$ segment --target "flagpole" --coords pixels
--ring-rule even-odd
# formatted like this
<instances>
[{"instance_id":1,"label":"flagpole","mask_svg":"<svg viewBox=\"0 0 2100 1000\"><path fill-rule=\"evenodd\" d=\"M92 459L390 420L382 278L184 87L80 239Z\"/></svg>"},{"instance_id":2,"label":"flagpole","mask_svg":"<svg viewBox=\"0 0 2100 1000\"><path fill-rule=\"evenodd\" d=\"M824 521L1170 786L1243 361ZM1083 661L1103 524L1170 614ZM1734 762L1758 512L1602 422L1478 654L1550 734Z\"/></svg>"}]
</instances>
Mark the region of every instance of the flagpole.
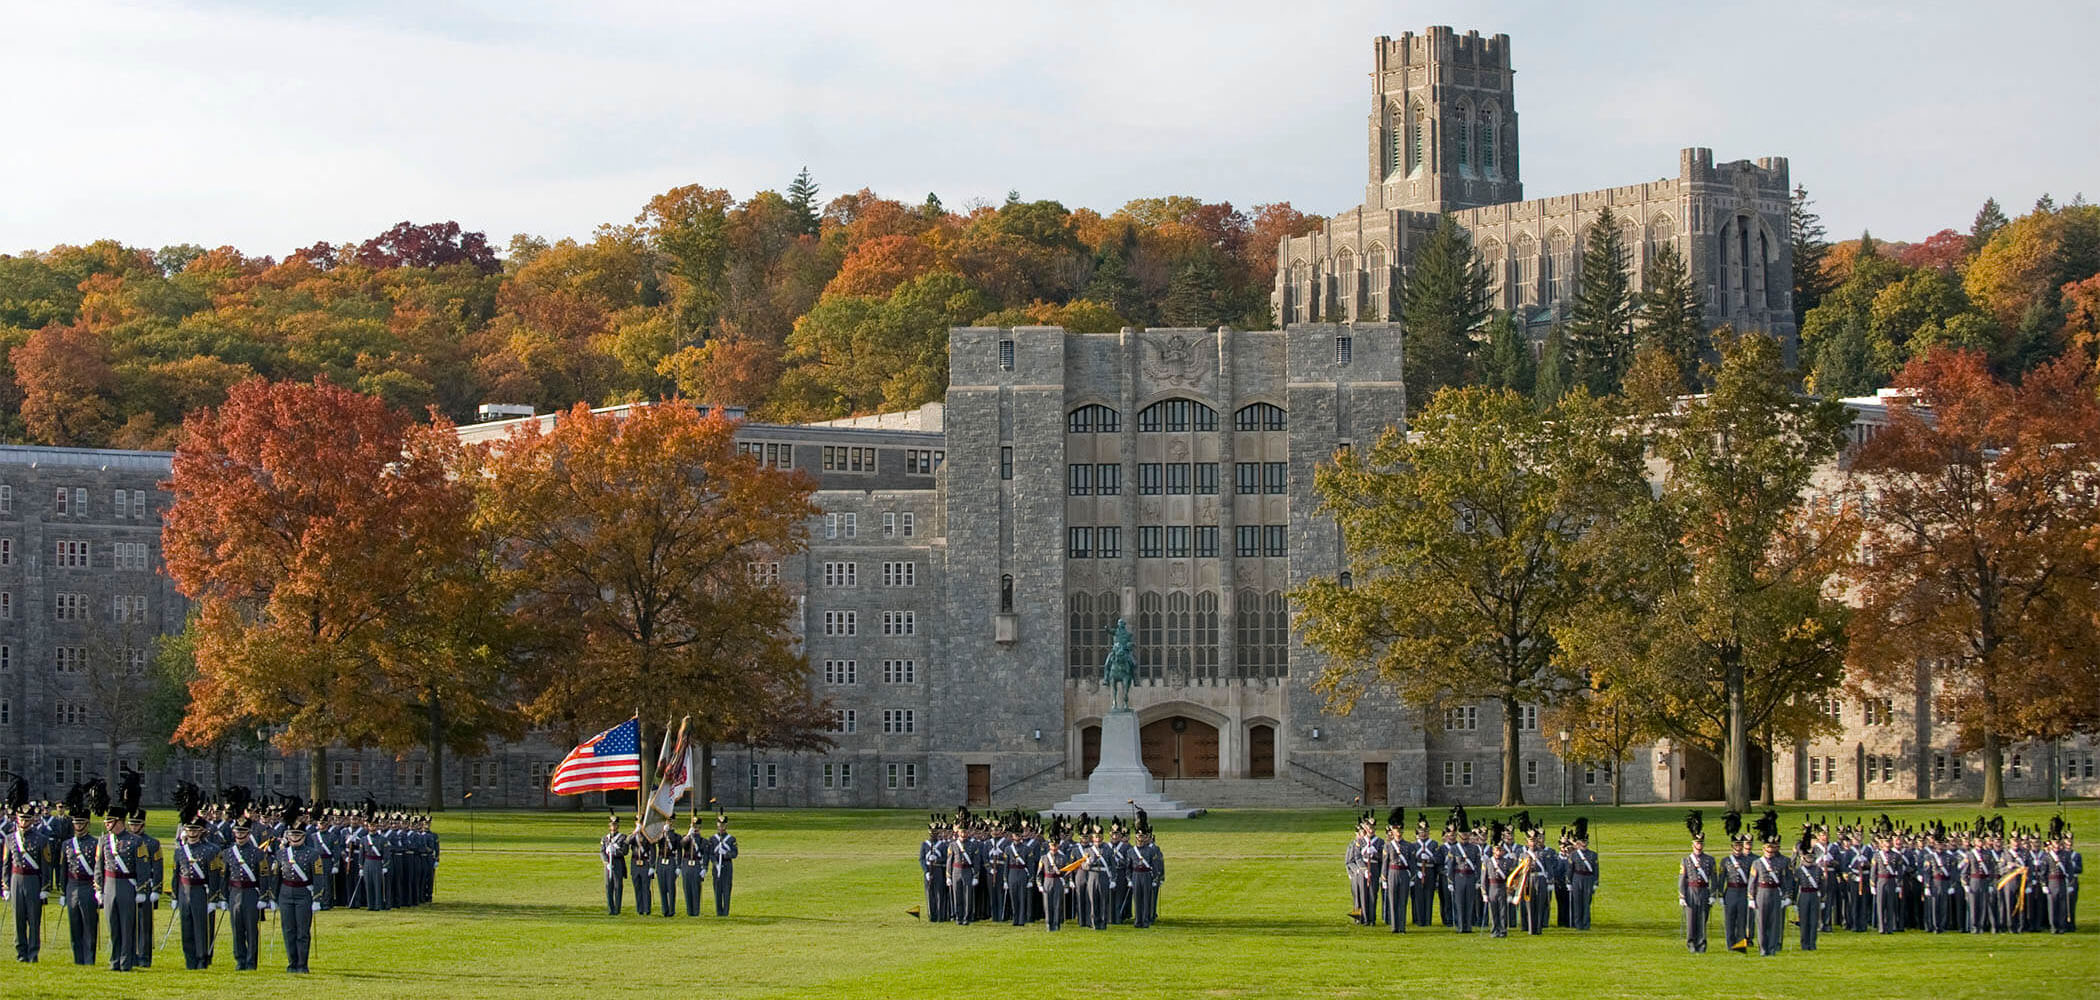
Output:
<instances>
[{"instance_id":1,"label":"flagpole","mask_svg":"<svg viewBox=\"0 0 2100 1000\"><path fill-rule=\"evenodd\" d=\"M643 813L648 795L648 769L640 751L645 745L641 724L639 720L639 708L634 715L637 726L637 759L638 779L636 812L637 836L645 833Z\"/></svg>"},{"instance_id":2,"label":"flagpole","mask_svg":"<svg viewBox=\"0 0 2100 1000\"><path fill-rule=\"evenodd\" d=\"M696 820L699 790L699 773L696 768L695 747L689 742L685 749L688 782L689 820ZM681 724L682 732L690 721L689 714Z\"/></svg>"}]
</instances>

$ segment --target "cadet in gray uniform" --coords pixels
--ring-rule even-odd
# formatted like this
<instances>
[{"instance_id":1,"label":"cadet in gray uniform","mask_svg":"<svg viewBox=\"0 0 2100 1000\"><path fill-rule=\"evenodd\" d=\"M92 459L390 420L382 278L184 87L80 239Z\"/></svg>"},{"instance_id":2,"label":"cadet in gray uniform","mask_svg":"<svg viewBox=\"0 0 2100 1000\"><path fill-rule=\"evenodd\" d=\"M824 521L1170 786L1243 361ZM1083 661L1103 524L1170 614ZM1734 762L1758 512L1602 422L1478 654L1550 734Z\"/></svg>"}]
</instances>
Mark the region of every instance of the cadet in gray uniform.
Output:
<instances>
[{"instance_id":1,"label":"cadet in gray uniform","mask_svg":"<svg viewBox=\"0 0 2100 1000\"><path fill-rule=\"evenodd\" d=\"M4 861L14 920L14 943L18 962L37 962L40 954L43 907L47 901L51 873L55 865L55 855L36 808L29 800L26 780L14 776L9 783L7 800L13 824L5 832L4 848L0 848L0 861Z\"/></svg>"},{"instance_id":2,"label":"cadet in gray uniform","mask_svg":"<svg viewBox=\"0 0 2100 1000\"><path fill-rule=\"evenodd\" d=\"M146 833L147 814L143 809L135 808L130 811L128 822L130 832L140 843L143 857L135 879L139 899L135 908L133 966L137 968L151 968L154 948L154 915L161 898L165 869L161 841Z\"/></svg>"},{"instance_id":3,"label":"cadet in gray uniform","mask_svg":"<svg viewBox=\"0 0 2100 1000\"><path fill-rule=\"evenodd\" d=\"M60 853L61 876L74 962L77 966L95 964L97 955L100 911L97 896L97 885L100 873L97 841L89 831L89 806L85 786L75 786L75 793L68 794L68 809L73 834L62 843Z\"/></svg>"},{"instance_id":4,"label":"cadet in gray uniform","mask_svg":"<svg viewBox=\"0 0 2100 1000\"><path fill-rule=\"evenodd\" d=\"M321 845L307 835L298 802L295 798L286 809L287 830L268 865L275 882L275 903L286 953L287 973L308 974L313 918L321 906L315 895L316 881L322 878L327 857Z\"/></svg>"},{"instance_id":5,"label":"cadet in gray uniform","mask_svg":"<svg viewBox=\"0 0 2100 1000\"><path fill-rule=\"evenodd\" d=\"M1724 945L1731 950L1746 951L1755 934L1751 906L1751 866L1754 860L1749 853L1749 838L1732 832L1732 852L1721 864L1724 923ZM1735 814L1729 813L1730 825L1736 825Z\"/></svg>"},{"instance_id":6,"label":"cadet in gray uniform","mask_svg":"<svg viewBox=\"0 0 2100 1000\"><path fill-rule=\"evenodd\" d=\"M1820 853L1813 839L1808 825L1804 824L1794 859L1794 896L1800 933L1799 945L1802 951L1816 951L1822 917L1823 889L1827 876L1820 864Z\"/></svg>"},{"instance_id":7,"label":"cadet in gray uniform","mask_svg":"<svg viewBox=\"0 0 2100 1000\"><path fill-rule=\"evenodd\" d=\"M1158 913L1158 898L1166 873L1163 853L1157 845L1146 812L1140 808L1137 812L1136 831L1136 843L1132 849L1129 876L1132 883L1134 902L1134 927L1147 929L1156 922Z\"/></svg>"},{"instance_id":8,"label":"cadet in gray uniform","mask_svg":"<svg viewBox=\"0 0 2100 1000\"><path fill-rule=\"evenodd\" d=\"M387 869L391 859L391 851L377 817L369 814L360 818L360 832L356 842L358 861L358 885L352 895L361 895L365 910L374 911L390 908L385 889Z\"/></svg>"},{"instance_id":9,"label":"cadet in gray uniform","mask_svg":"<svg viewBox=\"0 0 2100 1000\"><path fill-rule=\"evenodd\" d=\"M1455 824L1446 826L1455 833L1454 842L1446 849L1444 867L1448 891L1443 907L1453 915L1453 925L1458 933L1470 934L1479 921L1479 874L1483 859L1478 834Z\"/></svg>"},{"instance_id":10,"label":"cadet in gray uniform","mask_svg":"<svg viewBox=\"0 0 2100 1000\"><path fill-rule=\"evenodd\" d=\"M1569 925L1572 929L1587 930L1591 928L1592 904L1600 877L1597 853L1589 849L1587 836L1588 822L1586 817L1576 817L1571 848L1563 858L1566 874L1570 911Z\"/></svg>"},{"instance_id":11,"label":"cadet in gray uniform","mask_svg":"<svg viewBox=\"0 0 2100 1000\"><path fill-rule=\"evenodd\" d=\"M1346 876L1349 880L1353 922L1362 925L1374 925L1378 918L1373 885L1378 876L1380 857L1380 846L1372 831L1373 823L1370 812L1359 815L1354 838L1345 847L1343 858Z\"/></svg>"},{"instance_id":12,"label":"cadet in gray uniform","mask_svg":"<svg viewBox=\"0 0 2100 1000\"><path fill-rule=\"evenodd\" d=\"M1786 912L1791 902L1795 876L1786 858L1780 855L1778 838L1774 829L1760 832L1765 834L1762 853L1752 864L1754 895L1752 906L1756 913L1758 927L1757 936L1761 954L1767 957L1777 955L1783 948Z\"/></svg>"},{"instance_id":13,"label":"cadet in gray uniform","mask_svg":"<svg viewBox=\"0 0 2100 1000\"><path fill-rule=\"evenodd\" d=\"M962 822L958 820L953 827L952 836L942 854L943 867L946 873L946 883L949 895L949 911L956 924L966 926L974 919L974 887L977 881L977 860L966 838L967 832Z\"/></svg>"},{"instance_id":14,"label":"cadet in gray uniform","mask_svg":"<svg viewBox=\"0 0 2100 1000\"><path fill-rule=\"evenodd\" d=\"M234 841L221 852L226 872L225 903L230 915L230 929L237 972L256 969L259 956L261 915L265 899L265 878L267 859L259 844L253 842L253 822L245 816L234 821Z\"/></svg>"},{"instance_id":15,"label":"cadet in gray uniform","mask_svg":"<svg viewBox=\"0 0 2100 1000\"><path fill-rule=\"evenodd\" d=\"M102 841L95 846L101 862L102 901L109 914L109 971L114 972L129 972L138 951L138 943L133 936L138 932L138 870L145 862L145 845L125 827L125 821L131 818L131 810L118 805L102 815Z\"/></svg>"},{"instance_id":16,"label":"cadet in gray uniform","mask_svg":"<svg viewBox=\"0 0 2100 1000\"><path fill-rule=\"evenodd\" d=\"M925 897L925 919L935 923L944 922L949 919L947 885L942 860L946 839L943 828L936 817L930 820L927 837L919 846L918 859L923 878Z\"/></svg>"},{"instance_id":17,"label":"cadet in gray uniform","mask_svg":"<svg viewBox=\"0 0 2100 1000\"><path fill-rule=\"evenodd\" d=\"M181 819L178 844L172 853L171 864L175 878L175 906L186 967L192 971L210 967L216 927L215 914L224 877L224 862L219 856L219 847L205 839L205 828L199 817L202 801L202 791L187 781L179 783L176 799Z\"/></svg>"},{"instance_id":18,"label":"cadet in gray uniform","mask_svg":"<svg viewBox=\"0 0 2100 1000\"><path fill-rule=\"evenodd\" d=\"M652 855L656 867L655 874L662 916L668 918L676 917L680 877L679 865L683 847L681 838L670 830L667 820L662 837L652 847Z\"/></svg>"},{"instance_id":19,"label":"cadet in gray uniform","mask_svg":"<svg viewBox=\"0 0 2100 1000\"><path fill-rule=\"evenodd\" d=\"M1506 854L1501 835L1501 823L1497 821L1492 824L1493 833L1489 856L1483 862L1481 877L1481 895L1487 914L1491 938L1506 938L1509 929L1508 880L1515 868Z\"/></svg>"},{"instance_id":20,"label":"cadet in gray uniform","mask_svg":"<svg viewBox=\"0 0 2100 1000\"><path fill-rule=\"evenodd\" d=\"M715 834L707 840L707 859L713 884L716 914L719 918L729 916L733 886L734 863L740 852L735 836L728 831L729 823L726 814L718 811Z\"/></svg>"},{"instance_id":21,"label":"cadet in gray uniform","mask_svg":"<svg viewBox=\"0 0 2100 1000\"><path fill-rule=\"evenodd\" d=\"M635 890L637 915L647 916L651 913L652 901L652 883L655 869L654 852L656 845L647 840L645 832L638 821L635 828L629 835L631 873Z\"/></svg>"},{"instance_id":22,"label":"cadet in gray uniform","mask_svg":"<svg viewBox=\"0 0 2100 1000\"><path fill-rule=\"evenodd\" d=\"M1409 857L1411 852L1404 840L1404 808L1396 808L1389 814L1385 838L1381 843L1375 870L1380 883L1380 916L1387 923L1390 933L1404 933L1407 922L1406 906L1412 892L1413 874Z\"/></svg>"},{"instance_id":23,"label":"cadet in gray uniform","mask_svg":"<svg viewBox=\"0 0 2100 1000\"><path fill-rule=\"evenodd\" d=\"M1872 861L1872 869L1878 927L1884 935L1902 930L1901 895L1901 884L1908 872L1901 854L1893 848L1890 836L1883 834Z\"/></svg>"},{"instance_id":24,"label":"cadet in gray uniform","mask_svg":"<svg viewBox=\"0 0 2100 1000\"><path fill-rule=\"evenodd\" d=\"M1037 863L1037 880L1041 887L1047 929L1054 932L1060 929L1065 913L1066 883L1072 875L1064 870L1070 862L1059 840L1063 833L1062 820L1053 818L1046 847Z\"/></svg>"},{"instance_id":25,"label":"cadet in gray uniform","mask_svg":"<svg viewBox=\"0 0 2100 1000\"><path fill-rule=\"evenodd\" d=\"M1004 913L1012 926L1024 926L1032 920L1035 871L1035 865L1040 849L1030 822L1020 819L1014 835L1007 844L1002 866L1002 876L1004 891Z\"/></svg>"},{"instance_id":26,"label":"cadet in gray uniform","mask_svg":"<svg viewBox=\"0 0 2100 1000\"><path fill-rule=\"evenodd\" d=\"M1700 811L1694 810L1687 815L1687 827L1692 836L1691 851L1681 862L1678 887L1680 907L1683 912L1686 942L1691 953L1704 953L1707 949L1712 889L1719 880L1715 859L1704 852L1703 821Z\"/></svg>"},{"instance_id":27,"label":"cadet in gray uniform","mask_svg":"<svg viewBox=\"0 0 2100 1000\"><path fill-rule=\"evenodd\" d=\"M690 817L688 830L677 842L681 878L686 916L691 917L699 916L701 892L705 881L706 861L704 842L706 837L699 827L697 815Z\"/></svg>"},{"instance_id":28,"label":"cadet in gray uniform","mask_svg":"<svg viewBox=\"0 0 2100 1000\"><path fill-rule=\"evenodd\" d=\"M609 813L607 833L601 838L600 853L609 915L617 916L621 912L628 869L629 841L625 834L620 832L618 817Z\"/></svg>"}]
</instances>

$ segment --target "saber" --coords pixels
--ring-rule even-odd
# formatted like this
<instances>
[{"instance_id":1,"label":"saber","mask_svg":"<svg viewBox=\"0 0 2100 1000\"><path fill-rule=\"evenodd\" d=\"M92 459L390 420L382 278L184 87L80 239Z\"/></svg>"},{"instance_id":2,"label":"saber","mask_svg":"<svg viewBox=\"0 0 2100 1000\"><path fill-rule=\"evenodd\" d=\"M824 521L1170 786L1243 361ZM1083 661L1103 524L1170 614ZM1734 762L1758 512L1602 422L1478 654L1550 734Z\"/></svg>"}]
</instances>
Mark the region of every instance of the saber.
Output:
<instances>
[{"instance_id":1,"label":"saber","mask_svg":"<svg viewBox=\"0 0 2100 1000\"><path fill-rule=\"evenodd\" d=\"M159 941L154 950L157 952L165 946L180 913L180 901L179 896L171 897L171 912Z\"/></svg>"}]
</instances>

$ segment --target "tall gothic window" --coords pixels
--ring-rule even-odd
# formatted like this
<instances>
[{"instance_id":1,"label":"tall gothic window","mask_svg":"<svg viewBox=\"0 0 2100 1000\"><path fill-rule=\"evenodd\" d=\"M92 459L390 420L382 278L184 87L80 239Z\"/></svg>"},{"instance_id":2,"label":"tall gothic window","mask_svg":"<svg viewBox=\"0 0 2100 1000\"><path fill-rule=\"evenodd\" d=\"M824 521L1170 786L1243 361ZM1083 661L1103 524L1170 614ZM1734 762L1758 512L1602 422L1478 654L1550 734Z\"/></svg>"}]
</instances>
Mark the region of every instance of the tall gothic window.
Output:
<instances>
[{"instance_id":1,"label":"tall gothic window","mask_svg":"<svg viewBox=\"0 0 2100 1000\"><path fill-rule=\"evenodd\" d=\"M1369 284L1368 292L1370 316L1371 320L1382 320L1391 318L1385 309L1386 292L1390 276L1386 268L1385 252L1383 248L1374 245L1367 254L1366 273Z\"/></svg>"},{"instance_id":2,"label":"tall gothic window","mask_svg":"<svg viewBox=\"0 0 2100 1000\"><path fill-rule=\"evenodd\" d=\"M1407 126L1404 112L1396 106L1388 106L1386 162L1386 176L1393 176L1401 173L1404 167L1403 157L1406 144L1406 132Z\"/></svg>"},{"instance_id":3,"label":"tall gothic window","mask_svg":"<svg viewBox=\"0 0 2100 1000\"><path fill-rule=\"evenodd\" d=\"M1137 639L1139 654L1138 675L1146 679L1158 679L1161 673L1165 618L1161 594L1148 592L1139 596Z\"/></svg>"},{"instance_id":4,"label":"tall gothic window","mask_svg":"<svg viewBox=\"0 0 2100 1000\"><path fill-rule=\"evenodd\" d=\"M1192 641L1191 599L1188 593L1177 591L1168 595L1166 602L1166 654L1168 666L1173 675L1187 677L1191 663Z\"/></svg>"},{"instance_id":5,"label":"tall gothic window","mask_svg":"<svg viewBox=\"0 0 2100 1000\"><path fill-rule=\"evenodd\" d=\"M1547 258L1549 272L1546 276L1546 301L1553 303L1566 301L1569 295L1569 286L1573 270L1573 241L1567 232L1557 229L1548 237Z\"/></svg>"},{"instance_id":6,"label":"tall gothic window","mask_svg":"<svg viewBox=\"0 0 2100 1000\"><path fill-rule=\"evenodd\" d=\"M1344 247L1337 256L1336 263L1338 292L1342 306L1341 312L1344 319L1355 320L1358 303L1358 274L1353 253Z\"/></svg>"},{"instance_id":7,"label":"tall gothic window","mask_svg":"<svg viewBox=\"0 0 2100 1000\"><path fill-rule=\"evenodd\" d=\"M1504 259L1504 249L1501 243L1490 237L1481 246L1480 257L1488 278L1488 300L1492 309L1507 309L1510 305L1504 301L1506 278L1506 265Z\"/></svg>"},{"instance_id":8,"label":"tall gothic window","mask_svg":"<svg viewBox=\"0 0 2100 1000\"><path fill-rule=\"evenodd\" d=\"M1454 121L1455 129L1454 141L1456 145L1458 167L1469 170L1472 163L1469 135L1469 112L1462 105Z\"/></svg>"},{"instance_id":9,"label":"tall gothic window","mask_svg":"<svg viewBox=\"0 0 2100 1000\"><path fill-rule=\"evenodd\" d=\"M1428 122L1424 106L1418 102L1414 105L1410 123L1412 131L1411 140L1411 150L1412 160L1410 167L1410 174L1423 168L1427 160L1427 140Z\"/></svg>"},{"instance_id":10,"label":"tall gothic window","mask_svg":"<svg viewBox=\"0 0 2100 1000\"><path fill-rule=\"evenodd\" d=\"M1539 258L1536 242L1529 233L1519 235L1514 245L1513 257L1517 270L1517 283L1516 296L1518 305L1533 305L1538 303L1538 272Z\"/></svg>"},{"instance_id":11,"label":"tall gothic window","mask_svg":"<svg viewBox=\"0 0 2100 1000\"><path fill-rule=\"evenodd\" d=\"M1219 674L1219 644L1218 595L1213 592L1205 592L1197 597L1193 632L1194 652L1193 676L1215 680Z\"/></svg>"},{"instance_id":12,"label":"tall gothic window","mask_svg":"<svg viewBox=\"0 0 2100 1000\"><path fill-rule=\"evenodd\" d=\"M1484 172L1493 172L1496 166L1495 125L1492 111L1483 111L1478 118L1479 165Z\"/></svg>"}]
</instances>

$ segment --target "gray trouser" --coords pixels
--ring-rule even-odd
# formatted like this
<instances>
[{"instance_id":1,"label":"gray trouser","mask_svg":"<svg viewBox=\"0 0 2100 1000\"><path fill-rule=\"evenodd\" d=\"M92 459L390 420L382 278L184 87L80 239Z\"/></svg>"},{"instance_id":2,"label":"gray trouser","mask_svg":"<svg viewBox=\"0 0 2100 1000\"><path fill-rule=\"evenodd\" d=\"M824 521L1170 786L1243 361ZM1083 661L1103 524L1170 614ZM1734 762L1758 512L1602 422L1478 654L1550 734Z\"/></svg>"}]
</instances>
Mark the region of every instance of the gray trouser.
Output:
<instances>
[{"instance_id":1,"label":"gray trouser","mask_svg":"<svg viewBox=\"0 0 2100 1000\"><path fill-rule=\"evenodd\" d=\"M1903 929L1903 917L1900 879L1892 878L1877 879L1876 891L1877 913L1880 932L1885 934L1894 933Z\"/></svg>"},{"instance_id":2,"label":"gray trouser","mask_svg":"<svg viewBox=\"0 0 2100 1000\"><path fill-rule=\"evenodd\" d=\"M974 897L971 868L950 868L949 873L949 890L950 912L954 920L959 924L970 924L974 918ZM720 891L721 882L719 876L716 882L718 895Z\"/></svg>"},{"instance_id":3,"label":"gray trouser","mask_svg":"<svg viewBox=\"0 0 2100 1000\"><path fill-rule=\"evenodd\" d=\"M181 927L181 942L187 969L204 969L210 967L215 929L214 915L209 906L209 890L207 886L182 885L177 889L178 917Z\"/></svg>"},{"instance_id":4,"label":"gray trouser","mask_svg":"<svg viewBox=\"0 0 2100 1000\"><path fill-rule=\"evenodd\" d=\"M310 887L280 886L277 896L277 913L285 948L288 972L307 973L310 953L314 895Z\"/></svg>"},{"instance_id":5,"label":"gray trouser","mask_svg":"<svg viewBox=\"0 0 2100 1000\"><path fill-rule=\"evenodd\" d=\"M729 915L733 884L733 869L728 861L723 861L715 867L714 881L714 896L717 916L724 917Z\"/></svg>"},{"instance_id":6,"label":"gray trouser","mask_svg":"<svg viewBox=\"0 0 2100 1000\"><path fill-rule=\"evenodd\" d=\"M1595 876L1576 875L1571 878L1568 891L1570 910L1569 927L1576 929L1591 929L1591 906L1596 886Z\"/></svg>"},{"instance_id":7,"label":"gray trouser","mask_svg":"<svg viewBox=\"0 0 2100 1000\"><path fill-rule=\"evenodd\" d=\"M636 899L636 912L640 915L649 915L652 907L651 896L652 870L644 866L636 866L633 871Z\"/></svg>"},{"instance_id":8,"label":"gray trouser","mask_svg":"<svg viewBox=\"0 0 2100 1000\"><path fill-rule=\"evenodd\" d=\"M133 880L104 876L103 883L111 950L111 969L121 971L131 969L135 961L136 943L136 889Z\"/></svg>"},{"instance_id":9,"label":"gray trouser","mask_svg":"<svg viewBox=\"0 0 2100 1000\"><path fill-rule=\"evenodd\" d=\"M251 970L256 968L259 956L261 915L260 906L262 896L259 887L229 887L225 893L229 916L228 922L237 970Z\"/></svg>"},{"instance_id":10,"label":"gray trouser","mask_svg":"<svg viewBox=\"0 0 2100 1000\"><path fill-rule=\"evenodd\" d=\"M359 867L360 891L366 909L372 911L387 909L390 905L385 889L385 873L381 861L367 858Z\"/></svg>"},{"instance_id":11,"label":"gray trouser","mask_svg":"<svg viewBox=\"0 0 2100 1000\"><path fill-rule=\"evenodd\" d=\"M699 916L701 893L704 882L704 867L698 861L687 864L682 870L681 874L686 916Z\"/></svg>"},{"instance_id":12,"label":"gray trouser","mask_svg":"<svg viewBox=\"0 0 2100 1000\"><path fill-rule=\"evenodd\" d=\"M1818 890L1802 889L1797 894L1796 900L1800 930L1800 948L1804 951L1816 951L1822 916L1821 894Z\"/></svg>"},{"instance_id":13,"label":"gray trouser","mask_svg":"<svg viewBox=\"0 0 2100 1000\"><path fill-rule=\"evenodd\" d=\"M1747 890L1740 888L1728 888L1724 893L1722 904L1724 919L1724 945L1732 950L1755 936Z\"/></svg>"},{"instance_id":14,"label":"gray trouser","mask_svg":"<svg viewBox=\"0 0 2100 1000\"><path fill-rule=\"evenodd\" d=\"M133 968L151 968L154 945L155 900L151 894L157 892L157 888L147 885L141 885L139 890L149 894L147 900L136 904L134 908L133 933Z\"/></svg>"},{"instance_id":15,"label":"gray trouser","mask_svg":"<svg viewBox=\"0 0 2100 1000\"><path fill-rule=\"evenodd\" d=\"M1140 928L1150 927L1156 920L1157 914L1158 884L1155 878L1149 874L1136 876L1132 886L1132 895L1134 911L1133 925Z\"/></svg>"},{"instance_id":16,"label":"gray trouser","mask_svg":"<svg viewBox=\"0 0 2100 1000\"><path fill-rule=\"evenodd\" d=\"M1479 887L1477 881L1477 874L1469 872L1463 873L1454 871L1450 876L1450 883L1444 907L1454 917L1452 925L1461 933L1470 933L1477 924ZM1395 912L1399 912L1402 907L1394 906Z\"/></svg>"},{"instance_id":17,"label":"gray trouser","mask_svg":"<svg viewBox=\"0 0 2100 1000\"><path fill-rule=\"evenodd\" d=\"M1758 943L1762 954L1767 956L1779 954L1783 946L1786 910L1784 893L1777 887L1760 887L1756 893L1756 921L1758 928Z\"/></svg>"},{"instance_id":18,"label":"gray trouser","mask_svg":"<svg viewBox=\"0 0 2100 1000\"><path fill-rule=\"evenodd\" d=\"M41 929L44 903L39 894L46 891L43 876L39 874L11 874L9 892L14 915L14 942L18 960L32 962L38 959L41 942Z\"/></svg>"},{"instance_id":19,"label":"gray trouser","mask_svg":"<svg viewBox=\"0 0 2100 1000\"><path fill-rule=\"evenodd\" d=\"M1064 878L1045 876L1043 884L1047 928L1052 931L1058 930L1064 920L1065 892Z\"/></svg>"},{"instance_id":20,"label":"gray trouser","mask_svg":"<svg viewBox=\"0 0 2100 1000\"><path fill-rule=\"evenodd\" d=\"M1391 933L1404 933L1407 921L1406 916L1407 901L1410 890L1410 879L1405 868L1395 872L1389 869L1384 884L1381 898L1380 915L1387 923Z\"/></svg>"},{"instance_id":21,"label":"gray trouser","mask_svg":"<svg viewBox=\"0 0 2100 1000\"><path fill-rule=\"evenodd\" d=\"M1708 946L1708 929L1710 921L1711 897L1702 892L1688 897L1683 909L1686 942L1689 950L1695 953L1704 953Z\"/></svg>"},{"instance_id":22,"label":"gray trouser","mask_svg":"<svg viewBox=\"0 0 2100 1000\"><path fill-rule=\"evenodd\" d=\"M1485 903L1488 914L1488 921L1490 936L1498 938L1506 938L1509 928L1509 918L1508 891L1505 884L1489 884Z\"/></svg>"},{"instance_id":23,"label":"gray trouser","mask_svg":"<svg viewBox=\"0 0 2100 1000\"><path fill-rule=\"evenodd\" d=\"M1014 870L1009 868L1006 879L1005 890L1005 914L1013 926L1024 926L1030 921L1032 914L1032 894L1026 870Z\"/></svg>"},{"instance_id":24,"label":"gray trouser","mask_svg":"<svg viewBox=\"0 0 2100 1000\"><path fill-rule=\"evenodd\" d=\"M64 883L74 963L78 965L91 965L95 963L98 950L98 941L100 910L94 895L94 882L78 881L68 877Z\"/></svg>"},{"instance_id":25,"label":"gray trouser","mask_svg":"<svg viewBox=\"0 0 2100 1000\"><path fill-rule=\"evenodd\" d=\"M658 864L656 875L662 917L675 917L677 910L677 896L679 888L679 878L677 866L669 864Z\"/></svg>"},{"instance_id":26,"label":"gray trouser","mask_svg":"<svg viewBox=\"0 0 2100 1000\"><path fill-rule=\"evenodd\" d=\"M626 879L624 875L608 867L605 872L605 886L609 915L618 915L622 909Z\"/></svg>"}]
</instances>

